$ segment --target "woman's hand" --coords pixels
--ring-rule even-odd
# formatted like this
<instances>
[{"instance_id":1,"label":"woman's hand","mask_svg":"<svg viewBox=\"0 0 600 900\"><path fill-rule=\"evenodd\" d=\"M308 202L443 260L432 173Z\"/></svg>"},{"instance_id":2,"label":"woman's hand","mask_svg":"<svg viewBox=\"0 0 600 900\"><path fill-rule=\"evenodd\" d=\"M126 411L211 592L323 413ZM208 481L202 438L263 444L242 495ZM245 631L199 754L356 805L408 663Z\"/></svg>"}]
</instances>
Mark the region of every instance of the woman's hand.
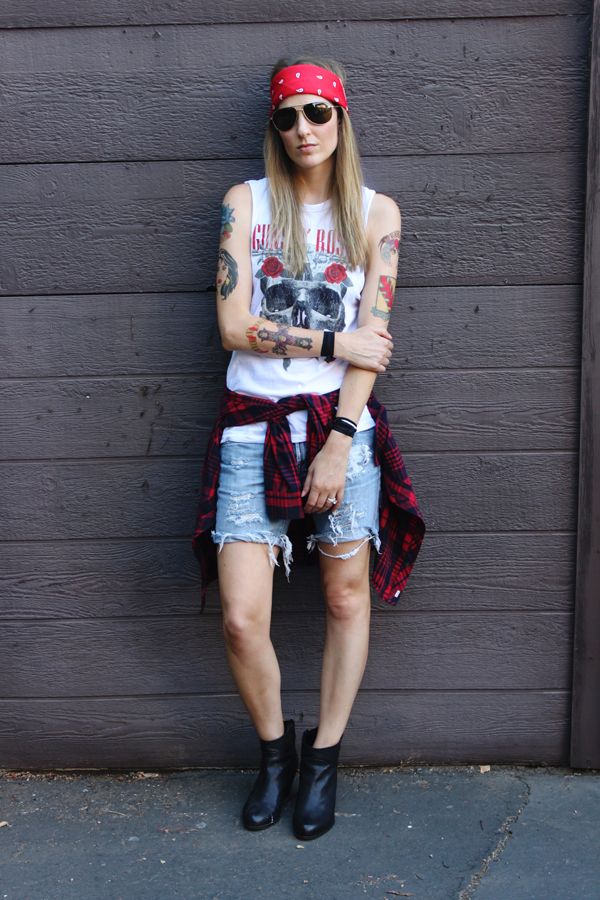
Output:
<instances>
[{"instance_id":1,"label":"woman's hand","mask_svg":"<svg viewBox=\"0 0 600 900\"><path fill-rule=\"evenodd\" d=\"M309 495L304 508L306 513L314 513L331 511L340 506L343 500L349 452L352 444L351 438L336 431L332 431L321 449L315 456L308 469L301 496ZM337 502L333 503L327 498L335 498Z\"/></svg>"},{"instance_id":2,"label":"woman's hand","mask_svg":"<svg viewBox=\"0 0 600 900\"><path fill-rule=\"evenodd\" d=\"M353 331L335 333L335 355L344 358L353 365L371 371L380 373L385 371L390 361L393 347L392 334L383 326L364 325Z\"/></svg>"}]
</instances>

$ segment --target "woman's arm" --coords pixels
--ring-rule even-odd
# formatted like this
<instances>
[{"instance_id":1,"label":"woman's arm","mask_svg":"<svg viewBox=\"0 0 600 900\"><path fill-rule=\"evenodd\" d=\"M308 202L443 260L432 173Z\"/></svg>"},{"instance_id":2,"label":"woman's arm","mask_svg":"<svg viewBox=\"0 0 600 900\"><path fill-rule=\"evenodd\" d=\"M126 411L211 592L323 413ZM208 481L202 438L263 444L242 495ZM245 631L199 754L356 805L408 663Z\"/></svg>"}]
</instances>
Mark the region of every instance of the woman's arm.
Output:
<instances>
[{"instance_id":1,"label":"woman's arm","mask_svg":"<svg viewBox=\"0 0 600 900\"><path fill-rule=\"evenodd\" d=\"M369 261L362 293L358 320L359 326L370 325L381 320L386 326L389 320L394 299L401 228L401 217L399 208L391 198L377 193L373 199L367 229L369 244ZM309 496L304 509L308 512L319 512L331 508L325 498L335 496L340 504L343 498L346 470L352 438L332 430L323 447L309 468L302 493ZM337 415L349 418L358 423L378 374L349 364L340 388Z\"/></svg>"},{"instance_id":2,"label":"woman's arm","mask_svg":"<svg viewBox=\"0 0 600 900\"><path fill-rule=\"evenodd\" d=\"M397 204L388 196L377 193L372 202L372 213L369 217L368 237L369 241L369 261L362 293L358 319L359 326L368 325L374 327L377 322L389 323L395 295L401 228L401 215ZM377 374L349 365L340 389L338 415L357 421L361 416L376 379Z\"/></svg>"},{"instance_id":3,"label":"woman's arm","mask_svg":"<svg viewBox=\"0 0 600 900\"><path fill-rule=\"evenodd\" d=\"M279 324L251 314L252 276L250 244L251 238L251 192L248 184L236 184L226 192L222 206L222 220L218 259L216 286L218 323L223 346L226 350L240 350L251 351L277 358L288 357L320 357L323 335L322 331ZM391 355L391 339L385 321L374 319L353 332L335 332L335 356L375 373L385 371Z\"/></svg>"}]
</instances>

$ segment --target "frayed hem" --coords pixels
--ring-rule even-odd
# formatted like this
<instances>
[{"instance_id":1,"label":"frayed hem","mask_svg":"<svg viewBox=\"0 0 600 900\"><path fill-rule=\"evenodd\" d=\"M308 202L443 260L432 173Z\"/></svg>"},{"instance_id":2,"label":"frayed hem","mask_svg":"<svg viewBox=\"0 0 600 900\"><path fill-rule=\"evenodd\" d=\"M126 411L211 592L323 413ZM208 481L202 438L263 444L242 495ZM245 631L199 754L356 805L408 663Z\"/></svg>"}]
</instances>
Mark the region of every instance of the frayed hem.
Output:
<instances>
[{"instance_id":1,"label":"frayed hem","mask_svg":"<svg viewBox=\"0 0 600 900\"><path fill-rule=\"evenodd\" d=\"M354 557L364 545L364 544L371 540L375 549L379 554L381 551L381 540L379 534L375 531L369 529L369 534L365 536L361 543L351 550L342 554L331 554L322 549L318 542L326 543L336 547L339 542L344 543L350 541L360 539L351 537L341 539L336 536L332 539L326 540L323 536L314 534L307 537L307 548L310 553L316 545L320 553L327 557L345 560Z\"/></svg>"},{"instance_id":2,"label":"frayed hem","mask_svg":"<svg viewBox=\"0 0 600 900\"><path fill-rule=\"evenodd\" d=\"M289 581L291 566L293 560L292 549L292 544L287 534L283 534L275 536L268 532L229 533L229 532L220 533L215 531L211 531L211 535L214 543L218 545L217 550L221 551L225 543L242 542L267 544L269 551L269 560L273 566L279 566L279 562L274 553L273 547L278 546L281 548L286 578Z\"/></svg>"}]
</instances>

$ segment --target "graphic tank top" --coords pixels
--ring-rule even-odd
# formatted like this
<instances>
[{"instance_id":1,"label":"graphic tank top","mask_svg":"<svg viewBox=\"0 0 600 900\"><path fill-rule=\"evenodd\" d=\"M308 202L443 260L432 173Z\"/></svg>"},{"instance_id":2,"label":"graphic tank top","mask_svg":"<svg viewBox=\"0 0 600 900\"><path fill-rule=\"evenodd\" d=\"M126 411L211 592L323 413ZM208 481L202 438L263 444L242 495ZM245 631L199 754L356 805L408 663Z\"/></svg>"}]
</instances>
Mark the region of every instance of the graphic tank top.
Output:
<instances>
[{"instance_id":1,"label":"graphic tank top","mask_svg":"<svg viewBox=\"0 0 600 900\"><path fill-rule=\"evenodd\" d=\"M306 234L307 262L301 279L292 278L284 267L282 248L272 240L268 178L246 180L252 193L251 258L253 277L253 290L250 309L252 314L279 324L318 330L351 331L357 328L360 297L366 275L362 268L349 269L334 230L331 200L302 206L302 218ZM338 358L328 364L323 357L279 358L259 354L250 349L232 351L226 378L227 388L241 393L276 400L301 393L325 393L340 387L349 362ZM264 442L266 435L266 421L224 428L222 440ZM288 415L292 442L306 441L307 411L299 410ZM365 225L375 191L362 185L363 212ZM366 406L358 422L358 431L373 427L374 421Z\"/></svg>"}]
</instances>

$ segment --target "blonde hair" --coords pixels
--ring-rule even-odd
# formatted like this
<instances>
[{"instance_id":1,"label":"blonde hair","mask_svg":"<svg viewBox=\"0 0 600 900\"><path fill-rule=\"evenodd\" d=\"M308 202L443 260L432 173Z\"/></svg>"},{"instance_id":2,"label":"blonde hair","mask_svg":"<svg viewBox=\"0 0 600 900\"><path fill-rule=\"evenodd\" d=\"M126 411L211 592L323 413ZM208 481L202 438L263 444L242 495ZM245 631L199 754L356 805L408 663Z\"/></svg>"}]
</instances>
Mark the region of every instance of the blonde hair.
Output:
<instances>
[{"instance_id":1,"label":"blonde hair","mask_svg":"<svg viewBox=\"0 0 600 900\"><path fill-rule=\"evenodd\" d=\"M350 119L345 109L337 106L338 126L338 143L334 155L334 165L330 187L334 227L343 248L350 268L365 268L368 260L368 246L364 221L362 195L363 176L358 146ZM269 119L263 143L265 174L269 180L272 232L282 242L284 264L296 277L300 277L306 264L306 239L301 217L300 204L293 176L294 166L286 152L277 129ZM270 79L281 69L289 65L306 64L317 65L335 72L346 86L346 73L341 64L330 58L303 56L295 59L280 58L272 68Z\"/></svg>"}]
</instances>

